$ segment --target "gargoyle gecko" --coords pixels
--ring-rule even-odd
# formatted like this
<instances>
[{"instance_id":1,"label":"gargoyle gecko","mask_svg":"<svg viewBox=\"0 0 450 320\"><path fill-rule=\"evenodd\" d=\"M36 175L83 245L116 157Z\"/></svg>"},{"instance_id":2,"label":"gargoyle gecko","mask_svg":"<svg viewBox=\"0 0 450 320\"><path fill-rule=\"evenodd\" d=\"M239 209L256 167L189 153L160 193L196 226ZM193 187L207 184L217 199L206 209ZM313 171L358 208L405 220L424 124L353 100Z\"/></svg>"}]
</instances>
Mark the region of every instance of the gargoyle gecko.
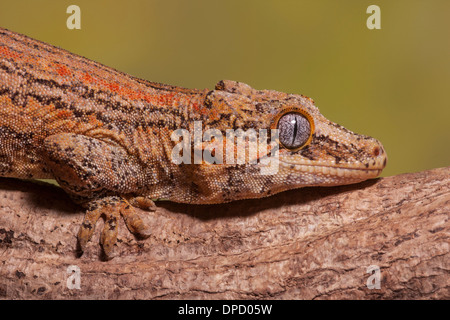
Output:
<instances>
[{"instance_id":1,"label":"gargoyle gecko","mask_svg":"<svg viewBox=\"0 0 450 320\"><path fill-rule=\"evenodd\" d=\"M13 32L0 28L0 176L33 179L55 179L66 193L88 210L78 233L79 245L82 251L93 234L96 221L103 215L105 223L101 238L102 247L107 257L111 257L118 232L118 220L121 214L130 232L143 237L148 236L148 230L133 208L155 209L153 199L165 199L176 202L201 204L222 203L240 199L265 197L285 190L309 186L328 186L354 183L378 176L386 164L387 156L381 143L374 138L356 134L322 116L312 99L302 95L254 89L244 83L223 80L217 83L214 90L187 89L139 79L61 49ZM213 129L223 134L223 142L232 139L225 134L230 129L278 131L275 142L257 150L256 161L269 156L270 151L277 149L277 171L272 174L262 174L263 160L246 163L213 163L203 160L199 163L173 163L173 151L178 142L172 139L172 134L176 129L194 130L194 123L200 121L204 130ZM221 151L216 139L198 144L193 150ZM247 139L245 150L252 139Z\"/></svg>"}]
</instances>

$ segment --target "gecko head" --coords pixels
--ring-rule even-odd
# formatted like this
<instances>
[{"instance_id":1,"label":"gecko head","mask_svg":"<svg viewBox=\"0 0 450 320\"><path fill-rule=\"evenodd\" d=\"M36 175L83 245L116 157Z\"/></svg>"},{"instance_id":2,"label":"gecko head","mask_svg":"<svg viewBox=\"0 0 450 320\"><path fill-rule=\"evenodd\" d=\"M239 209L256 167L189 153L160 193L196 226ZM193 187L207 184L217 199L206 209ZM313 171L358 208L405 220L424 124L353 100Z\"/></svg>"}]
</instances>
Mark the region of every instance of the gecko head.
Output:
<instances>
[{"instance_id":1,"label":"gecko head","mask_svg":"<svg viewBox=\"0 0 450 320\"><path fill-rule=\"evenodd\" d=\"M216 90L222 93L222 102L232 107L232 113L234 127L259 129L264 128L271 130L278 129L277 143L278 147L278 167L271 180L283 182L279 189L290 189L306 185L327 186L355 183L378 176L386 165L387 155L382 145L377 139L367 136L357 134L325 118L314 104L313 100L302 95L290 94L268 90L256 90L243 83L232 81L220 81L216 86Z\"/></svg>"}]
</instances>

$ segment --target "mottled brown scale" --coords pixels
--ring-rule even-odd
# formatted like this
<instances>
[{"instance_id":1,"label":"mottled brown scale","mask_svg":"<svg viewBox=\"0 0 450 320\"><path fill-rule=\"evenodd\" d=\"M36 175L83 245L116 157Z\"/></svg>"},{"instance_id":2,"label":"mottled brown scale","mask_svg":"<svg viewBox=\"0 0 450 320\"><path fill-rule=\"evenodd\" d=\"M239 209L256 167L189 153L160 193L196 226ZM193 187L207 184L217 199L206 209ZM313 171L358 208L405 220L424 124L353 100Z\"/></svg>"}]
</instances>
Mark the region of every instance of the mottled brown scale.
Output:
<instances>
[{"instance_id":1,"label":"mottled brown scale","mask_svg":"<svg viewBox=\"0 0 450 320\"><path fill-rule=\"evenodd\" d=\"M130 231L141 236L148 236L147 229L134 211L133 206L154 210L153 199L164 199L184 203L221 203L240 199L264 197L284 190L313 185L323 186L353 183L377 176L386 164L386 152L376 139L356 134L324 118L309 97L267 90L256 90L243 83L225 80L218 82L213 90L186 89L139 79L61 49L4 29L0 29L0 176L23 178L54 178L73 199L87 208L87 213L78 235L80 249L84 250L94 230L96 221L103 215L106 221L102 236L102 244L106 256L111 256L117 234L118 216L122 215ZM225 138L227 129L257 130L264 129L270 131L276 116L288 108L300 109L307 113L314 123L310 143L299 150L292 151L280 146L278 170L270 175L262 174L263 160L271 156L277 144L258 148L258 152L254 164L238 164L234 163L214 164L204 161L199 164L176 164L172 162L172 150L178 142L171 140L171 134L178 129L187 129L191 134L191 153L217 152L221 147L218 140L193 145L194 121L201 121L203 131L216 128ZM249 145L247 141L243 149L248 151Z\"/></svg>"}]
</instances>

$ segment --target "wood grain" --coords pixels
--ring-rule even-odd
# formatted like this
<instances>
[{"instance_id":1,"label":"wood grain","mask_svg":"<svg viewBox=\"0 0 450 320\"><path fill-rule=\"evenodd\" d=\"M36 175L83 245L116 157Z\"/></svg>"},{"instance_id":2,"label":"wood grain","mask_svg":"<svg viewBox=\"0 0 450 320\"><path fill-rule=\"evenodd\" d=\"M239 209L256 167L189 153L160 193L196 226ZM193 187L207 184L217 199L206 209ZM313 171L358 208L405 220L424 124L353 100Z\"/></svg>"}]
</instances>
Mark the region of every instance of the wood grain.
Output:
<instances>
[{"instance_id":1,"label":"wood grain","mask_svg":"<svg viewBox=\"0 0 450 320\"><path fill-rule=\"evenodd\" d=\"M155 213L141 211L144 219L154 227L153 235L147 240L137 240L121 225L115 259L106 262L100 260L99 236L101 223L82 257L76 255L76 234L84 214L59 188L49 185L2 178L0 182L0 299L446 299L450 298L450 222L450 167L427 171L372 180L354 185L325 188L307 188L289 191L264 199L239 201L222 205L185 205L159 201L160 210ZM77 265L81 271L81 290L67 288L67 267ZM380 289L369 289L367 268L372 265L379 266L381 273Z\"/></svg>"}]
</instances>

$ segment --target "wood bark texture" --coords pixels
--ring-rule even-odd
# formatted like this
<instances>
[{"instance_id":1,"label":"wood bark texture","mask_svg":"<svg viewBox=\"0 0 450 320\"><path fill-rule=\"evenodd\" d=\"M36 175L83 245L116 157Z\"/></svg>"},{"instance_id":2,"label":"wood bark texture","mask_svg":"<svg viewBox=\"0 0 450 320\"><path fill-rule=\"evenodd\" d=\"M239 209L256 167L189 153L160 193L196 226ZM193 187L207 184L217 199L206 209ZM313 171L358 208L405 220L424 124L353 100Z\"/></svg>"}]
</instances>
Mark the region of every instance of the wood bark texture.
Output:
<instances>
[{"instance_id":1,"label":"wood bark texture","mask_svg":"<svg viewBox=\"0 0 450 320\"><path fill-rule=\"evenodd\" d=\"M356 185L322 188L306 188L285 192L268 198L242 201L220 205L186 205L158 201L158 212L141 212L144 220L152 226L154 234L145 240L139 240L129 233L121 220L115 259L102 262L99 238L103 222L97 224L96 231L84 254L78 258L76 252L76 235L83 216L83 209L75 205L57 186L0 178L0 299L450 299L450 167L368 181ZM77 278L81 289L76 289Z\"/></svg>"}]
</instances>

